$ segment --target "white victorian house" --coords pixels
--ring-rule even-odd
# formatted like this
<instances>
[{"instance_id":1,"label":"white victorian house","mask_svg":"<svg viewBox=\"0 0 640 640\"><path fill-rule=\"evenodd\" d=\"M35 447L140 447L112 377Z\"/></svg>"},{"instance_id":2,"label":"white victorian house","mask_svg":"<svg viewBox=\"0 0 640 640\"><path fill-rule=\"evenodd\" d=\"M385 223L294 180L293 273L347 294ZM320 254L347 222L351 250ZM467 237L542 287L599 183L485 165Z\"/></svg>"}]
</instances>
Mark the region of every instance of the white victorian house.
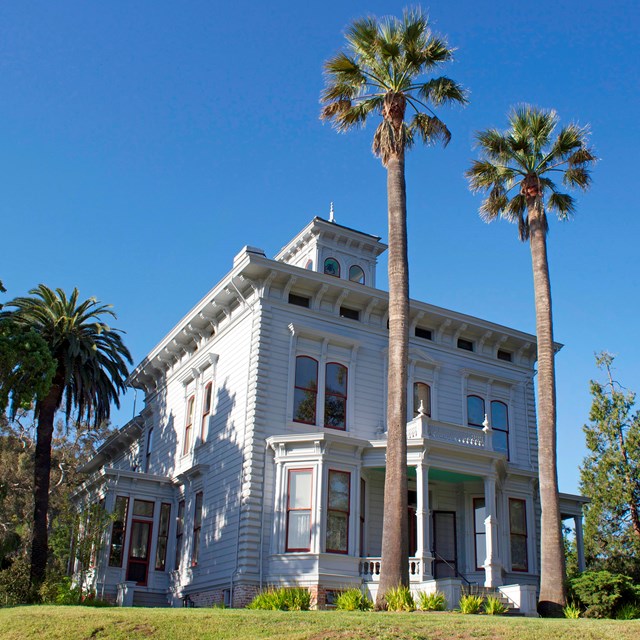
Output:
<instances>
[{"instance_id":1,"label":"white victorian house","mask_svg":"<svg viewBox=\"0 0 640 640\"><path fill-rule=\"evenodd\" d=\"M98 594L126 605L245 604L267 585L297 585L309 588L318 607L331 602L335 592L355 584L375 595L379 580L386 442L385 424L388 294L376 287L376 259L387 247L376 237L316 217L271 260L258 248L245 247L235 258L231 269L132 372L129 384L145 392L145 405L141 413L104 444L83 470L88 477L77 497L79 504L103 499L108 511L116 513L92 575ZM534 613L539 573L539 516L536 423L533 382L536 351L535 336L463 314L412 300L410 330L408 455L411 586L417 590L443 590L455 606L462 585L475 584L500 590L525 613ZM578 548L581 553L581 497L562 495L563 517L575 517Z\"/></svg>"}]
</instances>

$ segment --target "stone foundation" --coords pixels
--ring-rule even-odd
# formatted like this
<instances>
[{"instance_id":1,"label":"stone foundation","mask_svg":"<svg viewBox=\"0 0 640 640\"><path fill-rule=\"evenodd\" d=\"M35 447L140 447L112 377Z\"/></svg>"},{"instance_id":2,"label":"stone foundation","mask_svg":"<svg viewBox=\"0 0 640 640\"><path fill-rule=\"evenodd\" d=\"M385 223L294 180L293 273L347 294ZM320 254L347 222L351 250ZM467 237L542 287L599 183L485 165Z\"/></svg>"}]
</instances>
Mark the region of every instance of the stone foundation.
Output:
<instances>
[{"instance_id":1,"label":"stone foundation","mask_svg":"<svg viewBox=\"0 0 640 640\"><path fill-rule=\"evenodd\" d=\"M233 587L233 597L232 608L244 608L252 601L259 592L259 587L256 585L244 585L240 584Z\"/></svg>"}]
</instances>

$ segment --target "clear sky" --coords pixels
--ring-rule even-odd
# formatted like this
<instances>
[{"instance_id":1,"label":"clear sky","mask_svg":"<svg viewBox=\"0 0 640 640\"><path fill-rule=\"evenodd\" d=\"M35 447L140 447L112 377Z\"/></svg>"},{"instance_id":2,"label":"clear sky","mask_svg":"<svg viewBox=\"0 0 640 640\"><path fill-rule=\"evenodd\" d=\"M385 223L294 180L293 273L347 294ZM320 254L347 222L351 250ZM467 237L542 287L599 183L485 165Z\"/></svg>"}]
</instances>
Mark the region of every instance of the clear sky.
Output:
<instances>
[{"instance_id":1,"label":"clear sky","mask_svg":"<svg viewBox=\"0 0 640 640\"><path fill-rule=\"evenodd\" d=\"M253 2L78 1L34 2L0 3L0 235L0 275L11 298L42 282L112 303L137 363L230 267L234 255L246 244L262 247L270 257L315 215L326 216L333 200L337 222L386 237L386 186L384 169L369 151L374 127L341 136L318 120L323 61L342 47L344 26L362 15L400 14L405 4L393 1ZM463 174L473 156L473 132L490 126L505 127L508 108L523 101L558 110L562 120L591 125L593 145L599 158L591 191L578 197L578 216L570 223L552 224L549 245L556 339L566 345L557 357L560 490L575 491L584 450L582 427L590 407L588 380L598 375L592 354L604 348L616 354L617 375L626 386L640 391L640 346L637 341L640 309L637 178L640 8L635 0L516 3L499 0L435 0L426 5L434 27L457 49L455 62L442 71L470 89L470 106L439 112L454 134L449 148L415 148L407 158L411 297L535 333L530 252L506 221L485 226L476 215L481 199L469 193ZM131 416L134 395L129 393L115 419L119 425ZM385 261L380 264L379 283L386 288Z\"/></svg>"}]
</instances>

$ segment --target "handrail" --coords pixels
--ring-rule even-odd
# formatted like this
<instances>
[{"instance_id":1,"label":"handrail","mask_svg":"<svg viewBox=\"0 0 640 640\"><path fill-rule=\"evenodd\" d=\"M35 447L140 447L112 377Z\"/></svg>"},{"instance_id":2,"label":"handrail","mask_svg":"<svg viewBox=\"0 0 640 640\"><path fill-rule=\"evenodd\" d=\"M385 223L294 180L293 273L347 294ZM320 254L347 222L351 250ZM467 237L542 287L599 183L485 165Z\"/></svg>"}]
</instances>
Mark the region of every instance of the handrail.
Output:
<instances>
[{"instance_id":1,"label":"handrail","mask_svg":"<svg viewBox=\"0 0 640 640\"><path fill-rule=\"evenodd\" d=\"M451 564L444 558L434 550L433 553L435 558L437 558L443 562L453 570L456 576L461 578L465 581L468 586L470 586L475 583L470 582L457 568L457 566Z\"/></svg>"}]
</instances>

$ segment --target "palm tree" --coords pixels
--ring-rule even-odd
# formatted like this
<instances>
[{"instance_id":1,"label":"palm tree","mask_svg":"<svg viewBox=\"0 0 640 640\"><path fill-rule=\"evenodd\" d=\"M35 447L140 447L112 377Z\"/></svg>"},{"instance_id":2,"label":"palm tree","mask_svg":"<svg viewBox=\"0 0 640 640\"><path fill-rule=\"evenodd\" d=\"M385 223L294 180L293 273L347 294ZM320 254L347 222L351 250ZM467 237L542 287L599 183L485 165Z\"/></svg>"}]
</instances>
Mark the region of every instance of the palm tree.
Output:
<instances>
[{"instance_id":1,"label":"palm tree","mask_svg":"<svg viewBox=\"0 0 640 640\"><path fill-rule=\"evenodd\" d=\"M31 556L31 584L39 585L45 577L48 548L47 514L48 510L52 439L55 415L64 403L64 410L68 421L73 409L77 409L78 420L85 419L97 425L109 417L111 402L119 407L118 394L125 389L125 383L128 373L126 362L132 363L130 353L123 343L120 332L108 326L101 318L106 315L116 318L109 305L102 305L94 297L78 303L79 292L75 288L69 298L60 288L54 291L42 284L29 292L32 297L19 297L4 305L14 311L3 311L1 316L8 316L17 324L31 328L45 340L56 363L53 381L46 395L36 398L35 415L37 422L34 468L34 515Z\"/></svg>"},{"instance_id":2,"label":"palm tree","mask_svg":"<svg viewBox=\"0 0 640 640\"><path fill-rule=\"evenodd\" d=\"M565 568L559 504L556 457L556 398L552 306L546 241L548 229L547 211L555 213L560 220L567 220L575 212L575 201L571 195L561 192L552 178L561 177L565 187L586 190L591 183L590 168L596 159L587 145L588 129L570 123L556 132L559 120L555 112L525 105L512 110L509 116L509 128L503 132L491 129L478 133L477 138L481 159L475 160L466 174L473 192L489 192L480 208L480 217L488 223L499 217L518 224L519 240L529 241L532 259L535 299L538 372L538 420L540 501L542 509L541 532L541 585L538 609L542 615L560 615L566 600L564 585Z\"/></svg>"},{"instance_id":3,"label":"palm tree","mask_svg":"<svg viewBox=\"0 0 640 640\"><path fill-rule=\"evenodd\" d=\"M382 546L382 571L377 607L385 607L384 595L389 588L408 583L408 528L406 454L406 404L409 304L406 214L405 150L411 147L417 138L428 144L436 142L448 143L451 135L447 127L434 113L431 107L453 102L466 104L466 94L459 85L447 77L426 79L424 74L452 59L452 50L444 39L431 33L427 17L418 10L405 11L402 19L391 17L380 19L369 17L355 21L346 31L347 52L340 52L325 63L326 86L321 95L322 106L321 119L330 121L340 133L364 125L371 116L381 116L381 121L374 135L373 152L387 169L389 257L389 345L387 423L388 435ZM407 119L407 106L413 115Z\"/></svg>"}]
</instances>

